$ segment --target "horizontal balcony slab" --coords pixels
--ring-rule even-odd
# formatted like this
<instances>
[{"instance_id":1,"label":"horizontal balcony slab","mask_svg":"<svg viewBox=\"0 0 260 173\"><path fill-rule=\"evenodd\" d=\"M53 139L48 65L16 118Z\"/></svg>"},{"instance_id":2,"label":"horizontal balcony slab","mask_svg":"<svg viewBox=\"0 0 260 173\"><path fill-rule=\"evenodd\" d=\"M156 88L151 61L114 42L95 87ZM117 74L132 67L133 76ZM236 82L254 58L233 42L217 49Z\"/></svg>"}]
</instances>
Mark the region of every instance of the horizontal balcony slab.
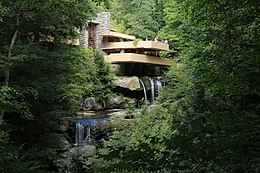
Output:
<instances>
[{"instance_id":1,"label":"horizontal balcony slab","mask_svg":"<svg viewBox=\"0 0 260 173\"><path fill-rule=\"evenodd\" d=\"M133 41L129 41L125 42L112 42L108 43L106 47L102 49L105 51L105 50L122 49L145 49L149 50L164 51L169 51L169 46L168 44L154 41L141 41L139 42L135 45Z\"/></svg>"},{"instance_id":2,"label":"horizontal balcony slab","mask_svg":"<svg viewBox=\"0 0 260 173\"><path fill-rule=\"evenodd\" d=\"M116 32L110 31L109 33L103 34L99 34L99 36L107 37L111 37L120 38L128 40L134 40L137 38L135 36L124 34Z\"/></svg>"},{"instance_id":3,"label":"horizontal balcony slab","mask_svg":"<svg viewBox=\"0 0 260 173\"><path fill-rule=\"evenodd\" d=\"M173 60L166 58L155 57L153 56L149 56L141 54L127 53L114 53L116 54L112 54L104 56L106 62L109 62L113 64L120 63L141 63L150 64L166 66L170 66L173 64Z\"/></svg>"}]
</instances>

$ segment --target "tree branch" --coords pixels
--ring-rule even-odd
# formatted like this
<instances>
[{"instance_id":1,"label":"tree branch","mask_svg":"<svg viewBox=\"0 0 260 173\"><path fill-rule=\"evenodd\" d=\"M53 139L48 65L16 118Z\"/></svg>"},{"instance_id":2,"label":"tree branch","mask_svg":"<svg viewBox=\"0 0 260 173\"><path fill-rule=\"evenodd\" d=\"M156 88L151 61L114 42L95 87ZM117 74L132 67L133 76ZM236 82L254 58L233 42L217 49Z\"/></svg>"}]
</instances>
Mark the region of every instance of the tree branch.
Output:
<instances>
[{"instance_id":1,"label":"tree branch","mask_svg":"<svg viewBox=\"0 0 260 173\"><path fill-rule=\"evenodd\" d=\"M5 85L7 86L9 85L10 77L10 63L12 54L12 50L17 39L18 33L18 28L20 21L20 14L17 18L16 23L17 28L12 38L8 53L7 68L6 66L5 75Z\"/></svg>"},{"instance_id":2,"label":"tree branch","mask_svg":"<svg viewBox=\"0 0 260 173\"><path fill-rule=\"evenodd\" d=\"M13 35L10 45L8 52L8 57L6 65L5 74L5 86L8 86L10 81L10 70L11 62L12 54L12 50L17 39L18 34L19 30L18 32L18 27L20 23L20 13L19 13L16 20L16 30ZM2 111L0 117L0 124L2 124L4 115L4 113L6 112Z\"/></svg>"}]
</instances>

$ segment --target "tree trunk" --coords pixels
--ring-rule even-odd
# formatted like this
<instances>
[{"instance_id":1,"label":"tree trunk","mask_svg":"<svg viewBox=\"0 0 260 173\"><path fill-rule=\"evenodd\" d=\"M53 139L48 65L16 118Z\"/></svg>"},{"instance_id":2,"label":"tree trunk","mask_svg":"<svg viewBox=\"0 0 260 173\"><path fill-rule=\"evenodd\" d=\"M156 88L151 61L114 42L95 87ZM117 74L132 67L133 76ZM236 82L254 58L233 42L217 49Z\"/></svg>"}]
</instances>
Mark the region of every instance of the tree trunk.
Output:
<instances>
[{"instance_id":1,"label":"tree trunk","mask_svg":"<svg viewBox=\"0 0 260 173\"><path fill-rule=\"evenodd\" d=\"M18 33L18 28L20 20L20 14L17 18L16 24L17 28L14 34L13 35L10 45L8 53L8 58L6 63L5 76L5 81L4 85L7 86L9 85L10 77L10 68L11 64L12 50L17 39ZM4 123L3 122L4 113L6 112L2 111L0 117L0 124Z\"/></svg>"},{"instance_id":2,"label":"tree trunk","mask_svg":"<svg viewBox=\"0 0 260 173\"><path fill-rule=\"evenodd\" d=\"M17 29L14 34L12 38L8 53L8 57L7 64L5 72L5 86L8 86L9 85L10 77L10 68L11 64L10 64L11 62L12 50L17 38L18 34L18 29Z\"/></svg>"}]
</instances>

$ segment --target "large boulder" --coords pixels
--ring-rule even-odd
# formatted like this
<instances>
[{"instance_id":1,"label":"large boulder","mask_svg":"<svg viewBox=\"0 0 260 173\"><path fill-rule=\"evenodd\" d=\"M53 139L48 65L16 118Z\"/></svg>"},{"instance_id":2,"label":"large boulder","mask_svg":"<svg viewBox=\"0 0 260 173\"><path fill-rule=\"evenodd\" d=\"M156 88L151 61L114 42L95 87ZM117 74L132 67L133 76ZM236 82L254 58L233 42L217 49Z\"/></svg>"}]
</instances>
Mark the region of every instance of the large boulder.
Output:
<instances>
[{"instance_id":1,"label":"large boulder","mask_svg":"<svg viewBox=\"0 0 260 173\"><path fill-rule=\"evenodd\" d=\"M82 145L80 146L76 146L61 154L62 157L57 160L54 162L55 166L57 166L59 170L59 172L73 172L76 170L83 170L94 162L92 160L91 158L96 154L96 147L92 145ZM81 165L81 167L78 166Z\"/></svg>"},{"instance_id":2,"label":"large boulder","mask_svg":"<svg viewBox=\"0 0 260 173\"><path fill-rule=\"evenodd\" d=\"M112 97L108 99L107 107L111 109L112 108L119 108L123 109L121 108L126 108L128 104L127 103L127 99L123 97L115 96L117 97Z\"/></svg>"},{"instance_id":3,"label":"large boulder","mask_svg":"<svg viewBox=\"0 0 260 173\"><path fill-rule=\"evenodd\" d=\"M66 151L70 149L72 145L71 145L67 139L63 137L64 138L60 138L58 141L59 149L63 151Z\"/></svg>"},{"instance_id":4,"label":"large boulder","mask_svg":"<svg viewBox=\"0 0 260 173\"><path fill-rule=\"evenodd\" d=\"M132 90L137 90L141 89L141 84L140 86L139 78L135 76L130 77L128 76L120 76L116 78L115 83L116 86L128 89L134 91Z\"/></svg>"},{"instance_id":5,"label":"large boulder","mask_svg":"<svg viewBox=\"0 0 260 173\"><path fill-rule=\"evenodd\" d=\"M95 108L96 104L95 98L91 97L87 98L86 98L84 102L84 110L91 110Z\"/></svg>"},{"instance_id":6,"label":"large boulder","mask_svg":"<svg viewBox=\"0 0 260 173\"><path fill-rule=\"evenodd\" d=\"M106 103L104 100L101 104L101 102L96 103L96 104L94 108L94 110L97 110L98 111L106 109Z\"/></svg>"},{"instance_id":7,"label":"large boulder","mask_svg":"<svg viewBox=\"0 0 260 173\"><path fill-rule=\"evenodd\" d=\"M104 110L106 107L106 103L105 101L101 102L97 102L95 98L93 97L89 97L84 100L83 109L84 111L97 110Z\"/></svg>"},{"instance_id":8,"label":"large boulder","mask_svg":"<svg viewBox=\"0 0 260 173\"><path fill-rule=\"evenodd\" d=\"M63 153L63 156L68 156L73 157L77 156L78 157L83 157L83 158L87 157L92 156L96 153L96 147L93 145L80 145L82 146L77 146L72 148L67 151L68 152Z\"/></svg>"},{"instance_id":9,"label":"large boulder","mask_svg":"<svg viewBox=\"0 0 260 173\"><path fill-rule=\"evenodd\" d=\"M112 64L111 66L114 72L118 75L123 75L125 72L125 65L123 64Z\"/></svg>"}]
</instances>

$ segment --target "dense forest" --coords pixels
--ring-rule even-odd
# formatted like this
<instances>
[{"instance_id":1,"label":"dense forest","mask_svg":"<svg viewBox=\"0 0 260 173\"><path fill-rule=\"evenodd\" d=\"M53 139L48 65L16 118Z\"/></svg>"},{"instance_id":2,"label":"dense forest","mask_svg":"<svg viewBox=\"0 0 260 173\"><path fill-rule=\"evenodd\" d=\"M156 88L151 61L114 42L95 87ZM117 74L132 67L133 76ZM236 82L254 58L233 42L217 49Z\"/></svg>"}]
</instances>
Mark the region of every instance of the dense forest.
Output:
<instances>
[{"instance_id":1,"label":"dense forest","mask_svg":"<svg viewBox=\"0 0 260 173\"><path fill-rule=\"evenodd\" d=\"M194 172L203 173L211 172L224 173L251 173L260 171L260 123L259 119L260 107L260 41L259 37L260 29L259 0L217 0L213 1L203 0L113 0L1 0L0 5L0 142L0 173L87 172L113 172L117 173L130 172L147 173L145 172L178 173ZM109 65L105 63L101 52L67 44L69 40L79 37L78 31L89 20L95 18L96 12L108 11L111 15L111 25L120 32L130 34L142 39L168 39L171 49L178 52L167 56L176 62L166 74L171 80L171 85L165 87L152 109L147 103L138 108L129 106L128 112L133 121L127 127L121 124L97 151L87 164L77 164L73 170L68 170L64 163L57 162L62 156L59 141L64 135L59 126L64 120L80 109L84 98L94 96L101 100L108 98L112 93L114 74Z\"/></svg>"}]
</instances>

